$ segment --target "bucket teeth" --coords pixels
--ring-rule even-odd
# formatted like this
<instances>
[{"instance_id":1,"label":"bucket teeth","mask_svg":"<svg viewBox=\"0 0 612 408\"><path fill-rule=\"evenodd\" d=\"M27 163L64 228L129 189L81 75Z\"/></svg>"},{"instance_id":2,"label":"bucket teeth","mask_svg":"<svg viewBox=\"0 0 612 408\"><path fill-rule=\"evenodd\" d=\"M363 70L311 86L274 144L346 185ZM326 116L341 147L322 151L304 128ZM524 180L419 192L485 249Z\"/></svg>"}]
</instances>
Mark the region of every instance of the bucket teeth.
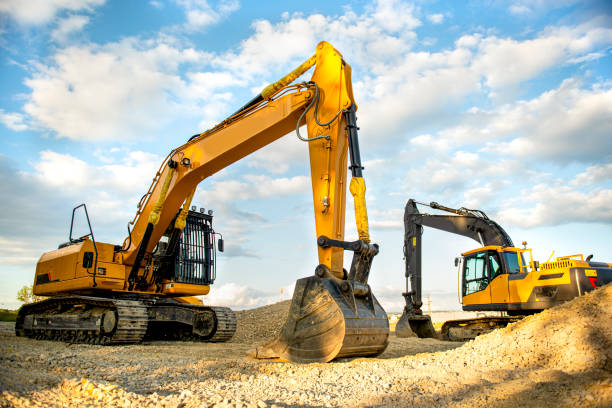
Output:
<instances>
[{"instance_id":1,"label":"bucket teeth","mask_svg":"<svg viewBox=\"0 0 612 408\"><path fill-rule=\"evenodd\" d=\"M287 320L276 338L250 351L249 355L256 358L277 358L294 362L326 362L342 357L378 355L384 351L388 342L389 329L387 315L370 291L364 296L357 296L351 291L343 292L340 287L342 281L314 276L301 279L297 281Z\"/></svg>"}]
</instances>

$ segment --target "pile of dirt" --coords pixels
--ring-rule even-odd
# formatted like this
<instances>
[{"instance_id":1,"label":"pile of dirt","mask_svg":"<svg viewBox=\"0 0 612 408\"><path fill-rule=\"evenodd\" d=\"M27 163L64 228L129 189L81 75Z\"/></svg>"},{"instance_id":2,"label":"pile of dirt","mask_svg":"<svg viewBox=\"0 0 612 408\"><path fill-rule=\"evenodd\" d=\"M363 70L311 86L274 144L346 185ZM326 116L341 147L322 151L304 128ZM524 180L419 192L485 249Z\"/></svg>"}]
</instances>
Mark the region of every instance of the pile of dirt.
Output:
<instances>
[{"instance_id":1,"label":"pile of dirt","mask_svg":"<svg viewBox=\"0 0 612 408\"><path fill-rule=\"evenodd\" d=\"M486 365L490 368L509 368L546 367L571 372L581 372L594 369L604 369L612 373L612 283L606 286L565 303L519 321L504 328L479 337L453 352L469 361L470 364Z\"/></svg>"},{"instance_id":2,"label":"pile of dirt","mask_svg":"<svg viewBox=\"0 0 612 408\"><path fill-rule=\"evenodd\" d=\"M289 300L253 309L245 310L236 312L237 318L237 330L231 342L240 343L261 343L271 339L280 332L281 327L285 322L287 318L291 301Z\"/></svg>"}]
</instances>

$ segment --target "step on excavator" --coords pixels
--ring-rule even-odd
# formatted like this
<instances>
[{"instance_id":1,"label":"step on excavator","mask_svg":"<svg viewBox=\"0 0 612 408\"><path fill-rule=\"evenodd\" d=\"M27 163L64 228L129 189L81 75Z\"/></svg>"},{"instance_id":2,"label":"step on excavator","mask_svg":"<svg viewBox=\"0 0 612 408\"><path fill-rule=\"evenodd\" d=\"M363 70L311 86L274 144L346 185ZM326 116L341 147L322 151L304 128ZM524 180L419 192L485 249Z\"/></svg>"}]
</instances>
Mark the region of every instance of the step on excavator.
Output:
<instances>
[{"instance_id":1,"label":"step on excavator","mask_svg":"<svg viewBox=\"0 0 612 408\"><path fill-rule=\"evenodd\" d=\"M455 209L433 202L426 204L410 199L406 204L404 216L405 233L404 244L406 290L403 294L406 302L403 313L396 326L396 336L401 337L437 337L430 317L422 312L421 284L422 274L422 233L425 226L471 238L480 243L482 247L462 253L455 261L459 277L459 297L464 311L487 312L501 312L499 316L489 316L467 319L447 321L441 326L441 337L446 340L465 341L520 320L525 316L536 313L591 291L612 281L612 264L592 261L592 254L585 259L582 254L558 257L554 260L541 263L533 260L532 249L516 247L504 229L480 210L463 208ZM420 213L417 204L446 212L453 215Z\"/></svg>"},{"instance_id":2,"label":"step on excavator","mask_svg":"<svg viewBox=\"0 0 612 408\"><path fill-rule=\"evenodd\" d=\"M292 131L309 149L318 260L314 275L297 281L288 319L277 338L253 351L257 358L278 358L294 362L326 362L340 357L377 355L386 349L389 333L388 318L367 283L373 259L380 248L370 241L356 121L357 106L353 97L350 66L329 43L320 42L314 55L289 74L269 86L231 116L208 131L194 135L183 145L168 154L140 202L135 217L128 225L128 235L122 245L96 242L84 207L90 234L76 238L72 237L72 225L68 242L42 255L36 267L33 292L49 299L24 306L18 311L16 335L45 339L106 344L138 343L146 338L169 338L205 341L228 341L236 330L236 316L230 309L204 305L196 296L208 294L215 277L215 232L212 226L212 214L189 210L197 185L208 177ZM344 242L346 192L347 184L354 199L359 241ZM311 81L290 85L293 81L314 66ZM349 272L343 268L344 250L354 253ZM307 125L307 135L300 135L300 126ZM347 167L351 170L350 186L347 178ZM219 251L223 249L223 240L218 240ZM346 161L350 152L350 168Z\"/></svg>"}]
</instances>

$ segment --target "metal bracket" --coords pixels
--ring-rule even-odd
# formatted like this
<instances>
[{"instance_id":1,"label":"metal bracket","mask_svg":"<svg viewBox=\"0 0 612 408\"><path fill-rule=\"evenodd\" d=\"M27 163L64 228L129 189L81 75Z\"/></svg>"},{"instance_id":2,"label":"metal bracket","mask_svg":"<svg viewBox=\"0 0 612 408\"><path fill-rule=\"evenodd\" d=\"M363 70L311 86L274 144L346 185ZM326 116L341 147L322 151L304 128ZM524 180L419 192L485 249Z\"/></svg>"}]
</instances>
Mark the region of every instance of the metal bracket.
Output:
<instances>
[{"instance_id":1,"label":"metal bracket","mask_svg":"<svg viewBox=\"0 0 612 408\"><path fill-rule=\"evenodd\" d=\"M336 240L331 239L325 236L320 236L317 241L317 243L321 248L336 247L355 252L354 253L353 258L348 276L348 280L352 281L357 284L352 286L367 286L367 283L373 258L379 251L379 246L376 244L367 243L362 240L352 241L352 242Z\"/></svg>"}]
</instances>

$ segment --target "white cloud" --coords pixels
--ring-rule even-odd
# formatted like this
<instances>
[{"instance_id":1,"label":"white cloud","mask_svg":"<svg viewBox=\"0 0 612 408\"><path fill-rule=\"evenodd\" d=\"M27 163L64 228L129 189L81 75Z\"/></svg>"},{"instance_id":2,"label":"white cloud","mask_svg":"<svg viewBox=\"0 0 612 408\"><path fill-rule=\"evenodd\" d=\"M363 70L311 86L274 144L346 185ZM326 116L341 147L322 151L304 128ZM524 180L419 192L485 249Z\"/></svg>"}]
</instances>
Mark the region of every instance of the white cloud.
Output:
<instances>
[{"instance_id":1,"label":"white cloud","mask_svg":"<svg viewBox=\"0 0 612 408\"><path fill-rule=\"evenodd\" d=\"M433 136L427 134L414 137L410 142L411 149L422 149L425 153L442 152L460 146L506 157L512 157L516 159L537 158L561 163L574 162L596 162L609 161L612 154L612 140L609 136L612 132L612 91L607 84L596 84L589 88L584 89L579 81L567 79L558 88L547 91L529 100L520 100L488 110L473 107L464 113L460 123L441 130Z\"/></svg>"},{"instance_id":2,"label":"white cloud","mask_svg":"<svg viewBox=\"0 0 612 408\"><path fill-rule=\"evenodd\" d=\"M407 121L412 122L413 126L428 123L437 118L447 109L462 100L467 95L480 89L480 76L470 68L470 63L473 58L472 53L466 49L458 48L454 50L435 53L420 52L416 53L407 53L400 62L375 71L375 76L363 78L354 84L355 92L360 109L359 113L360 125L364 131L370 132L376 130L379 135L384 135L388 138L396 138L402 135L401 129L405 127Z\"/></svg>"},{"instance_id":3,"label":"white cloud","mask_svg":"<svg viewBox=\"0 0 612 408\"><path fill-rule=\"evenodd\" d=\"M48 64L39 64L35 73L24 83L32 90L23 110L31 116L33 125L56 132L57 136L77 140L99 141L104 140L128 140L141 137L148 132L158 129L166 122L181 114L194 114L198 111L196 102L200 99L189 90L189 84L186 79L181 77L179 70L195 63L205 63L207 54L190 48L181 48L174 43L172 38L164 37L155 40L141 41L131 38L101 46L92 44L69 47L58 52ZM197 82L198 91L202 91L202 84Z\"/></svg>"},{"instance_id":4,"label":"white cloud","mask_svg":"<svg viewBox=\"0 0 612 408\"><path fill-rule=\"evenodd\" d=\"M434 137L429 134L422 134L412 138L409 143L413 146L417 148L440 153L441 152L448 152L452 145L450 140L446 138Z\"/></svg>"},{"instance_id":5,"label":"white cloud","mask_svg":"<svg viewBox=\"0 0 612 408\"><path fill-rule=\"evenodd\" d=\"M248 166L254 168L264 169L269 172L277 174L284 173L289 170L290 166L295 163L308 163L308 145L296 138L292 132L288 135L281 138L256 152L247 159Z\"/></svg>"},{"instance_id":6,"label":"white cloud","mask_svg":"<svg viewBox=\"0 0 612 408\"><path fill-rule=\"evenodd\" d=\"M593 162L609 160L612 155L612 95L612 89L596 86L591 89L582 89L577 81L565 80L559 88L546 92L530 101L521 101L501 108L484 116L489 116L487 124L482 126L483 115L477 115L481 124L481 129L474 129L473 136L486 134L490 138L512 137L511 141L502 143L492 142L487 145L487 150L523 158L532 157L545 158L564 162L571 161L580 161Z\"/></svg>"},{"instance_id":7,"label":"white cloud","mask_svg":"<svg viewBox=\"0 0 612 408\"><path fill-rule=\"evenodd\" d=\"M213 5L209 4L209 1L205 0L176 0L177 3L185 9L187 21L187 29L193 31L200 30L217 23L229 16L230 14L239 9L240 5L239 1L235 0L220 0Z\"/></svg>"},{"instance_id":8,"label":"white cloud","mask_svg":"<svg viewBox=\"0 0 612 408\"><path fill-rule=\"evenodd\" d=\"M577 174L573 181L572 179L572 184L576 186L586 186L604 182L612 179L612 163L608 163L606 164L596 165L588 167L584 172Z\"/></svg>"},{"instance_id":9,"label":"white cloud","mask_svg":"<svg viewBox=\"0 0 612 408\"><path fill-rule=\"evenodd\" d=\"M13 237L0 235L0 265L34 265L40 257L41 253L37 245L32 245L33 242L22 239L16 239Z\"/></svg>"},{"instance_id":10,"label":"white cloud","mask_svg":"<svg viewBox=\"0 0 612 408\"><path fill-rule=\"evenodd\" d=\"M89 23L89 17L81 15L73 15L59 21L57 27L51 33L51 37L56 41L62 43L66 41L69 37L71 35L82 30L84 26Z\"/></svg>"},{"instance_id":11,"label":"white cloud","mask_svg":"<svg viewBox=\"0 0 612 408\"><path fill-rule=\"evenodd\" d=\"M374 207L368 209L369 226L373 231L381 229L400 230L404 229L403 217L404 209L398 209L382 210Z\"/></svg>"},{"instance_id":12,"label":"white cloud","mask_svg":"<svg viewBox=\"0 0 612 408\"><path fill-rule=\"evenodd\" d=\"M520 16L524 16L535 12L544 13L559 8L566 7L579 2L579 0L515 0L507 7L510 13Z\"/></svg>"},{"instance_id":13,"label":"white cloud","mask_svg":"<svg viewBox=\"0 0 612 408\"><path fill-rule=\"evenodd\" d=\"M519 41L474 35L463 37L456 42L456 48L435 53L409 52L417 36L412 30L420 24L412 5L401 2L378 2L366 7L368 12L358 15L349 9L339 16L287 14L277 25L263 19L253 23L254 34L240 44L237 51L214 55L183 47L174 38L166 37L146 41L130 38L103 46L89 45L60 50L47 64L42 64L26 83L32 90L24 109L32 118L31 124L74 140L128 140L161 127L160 119L182 115L199 116L201 129L212 126L231 110L232 94L226 89L275 80L312 53L319 38L327 38L344 53L347 60L362 69L362 76L353 84L360 108L359 117L367 149L369 136L375 128L387 139L402 137L400 130L408 120L417 127L439 117L469 95L480 91L483 77L489 86L505 85L507 81L527 80L558 61L546 60L540 64L532 61L531 52L543 55L558 54L578 58L591 52L595 45L609 43L611 30L599 27L595 22L575 28L562 27L545 33L534 40ZM504 74L505 66L496 62L506 49L512 50L513 62L525 68L514 76ZM184 2L185 7L213 7L204 2ZM216 3L215 8L232 9L232 3ZM265 167L265 161L254 159L251 165ZM286 160L277 167L286 171L291 162ZM551 44L557 46L549 53L540 49ZM217 70L201 70L209 63ZM571 50L559 54L554 49Z\"/></svg>"},{"instance_id":14,"label":"white cloud","mask_svg":"<svg viewBox=\"0 0 612 408\"><path fill-rule=\"evenodd\" d=\"M559 225L574 222L612 223L612 189L601 189L595 188L585 192L576 189L571 186L561 184L555 185L545 185L539 184L528 190L522 191L520 195L520 203L515 200L510 201L498 211L497 218L502 224L506 223L528 228L550 225Z\"/></svg>"},{"instance_id":15,"label":"white cloud","mask_svg":"<svg viewBox=\"0 0 612 408\"><path fill-rule=\"evenodd\" d=\"M399 32L405 30L411 30L421 25L421 22L414 16L415 8L413 4L398 0L377 0L373 16L378 26L385 26L392 32Z\"/></svg>"},{"instance_id":16,"label":"white cloud","mask_svg":"<svg viewBox=\"0 0 612 408\"><path fill-rule=\"evenodd\" d=\"M52 190L55 195L70 206L85 200L91 217L104 235L112 240L122 239L125 232L124 226L135 214L138 201L149 185L162 160L159 156L140 151L124 151L116 157L116 162L95 165L70 155L47 150L40 152L40 161L31 164L35 171L31 173L21 172L20 176L25 182L37 189ZM40 193L37 197L44 197L49 193Z\"/></svg>"},{"instance_id":17,"label":"white cloud","mask_svg":"<svg viewBox=\"0 0 612 408\"><path fill-rule=\"evenodd\" d=\"M418 167L414 166L407 172L406 179L410 181L406 188L412 192L416 186L422 192L441 194L455 194L468 188L476 179L511 178L520 176L522 166L519 161L506 159L489 160L486 156L478 155L480 154L458 150L451 157L435 156L428 159L423 166Z\"/></svg>"},{"instance_id":18,"label":"white cloud","mask_svg":"<svg viewBox=\"0 0 612 408\"><path fill-rule=\"evenodd\" d=\"M612 41L612 29L605 26L598 26L601 22L597 19L575 27L561 27L544 31L541 35L536 38L522 41L506 38L490 37L482 38L478 44L478 54L475 59L473 65L476 70L486 77L486 83L489 87L498 88L516 84L534 77L548 69L565 63L572 59L587 54L597 47L609 45Z\"/></svg>"},{"instance_id":19,"label":"white cloud","mask_svg":"<svg viewBox=\"0 0 612 408\"><path fill-rule=\"evenodd\" d=\"M270 71L270 67L293 67L313 54L317 43L322 39L331 42L352 63L368 67L380 60L396 59L404 54L412 45L416 37L413 29L421 24L414 14L414 5L401 1L379 1L367 7L363 14L358 15L348 8L343 15L335 16L326 16L319 14L305 16L301 14L283 15L286 20L273 24L266 20L258 20L253 23L254 34L241 43L238 53L232 52L220 56L215 63L232 70L238 70L246 77Z\"/></svg>"},{"instance_id":20,"label":"white cloud","mask_svg":"<svg viewBox=\"0 0 612 408\"><path fill-rule=\"evenodd\" d=\"M245 285L230 282L218 286L214 286L209 295L203 297L204 304L219 306L223 306L238 310L258 307L278 302L284 300L289 300L293 296L294 284L279 288L277 293L262 292L251 288Z\"/></svg>"},{"instance_id":21,"label":"white cloud","mask_svg":"<svg viewBox=\"0 0 612 408\"><path fill-rule=\"evenodd\" d=\"M435 24L439 24L443 23L444 19L444 15L442 14L431 14L427 16L427 18L431 23Z\"/></svg>"},{"instance_id":22,"label":"white cloud","mask_svg":"<svg viewBox=\"0 0 612 408\"><path fill-rule=\"evenodd\" d=\"M242 176L244 181L233 180L213 181L209 190L205 190L201 192L203 202L217 202L223 204L235 201L246 200L256 198L263 198L301 193L308 191L310 184L310 178L305 176L300 176L277 178L272 178L262 175L247 175Z\"/></svg>"},{"instance_id":23,"label":"white cloud","mask_svg":"<svg viewBox=\"0 0 612 408\"><path fill-rule=\"evenodd\" d=\"M162 160L160 156L140 151L133 151L125 152L118 162L99 165L92 165L69 154L63 154L48 150L40 152L40 161L32 164L35 170L34 176L43 184L67 191L83 191L84 188L103 191L113 195L119 194L123 197L131 195L137 195L145 191L150 183L151 176L155 174Z\"/></svg>"},{"instance_id":24,"label":"white cloud","mask_svg":"<svg viewBox=\"0 0 612 408\"><path fill-rule=\"evenodd\" d=\"M0 109L0 122L4 124L8 128L15 131L22 131L28 129L28 126L24 122L25 119L23 114L13 112L11 113L5 113L4 110Z\"/></svg>"},{"instance_id":25,"label":"white cloud","mask_svg":"<svg viewBox=\"0 0 612 408\"><path fill-rule=\"evenodd\" d=\"M104 4L106 0L3 0L0 4L0 13L8 14L20 24L29 25L44 24L49 22L54 18L56 14L63 10L76 11L90 11L96 6Z\"/></svg>"}]
</instances>

